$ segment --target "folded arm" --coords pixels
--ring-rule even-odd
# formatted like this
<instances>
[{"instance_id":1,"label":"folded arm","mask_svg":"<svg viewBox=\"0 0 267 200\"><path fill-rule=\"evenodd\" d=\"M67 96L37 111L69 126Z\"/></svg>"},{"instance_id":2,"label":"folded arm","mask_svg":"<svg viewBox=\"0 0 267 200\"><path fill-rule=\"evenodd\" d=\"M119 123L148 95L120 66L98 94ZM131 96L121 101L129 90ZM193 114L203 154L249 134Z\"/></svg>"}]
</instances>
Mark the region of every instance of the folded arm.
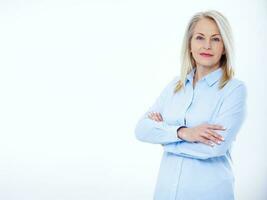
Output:
<instances>
[{"instance_id":1,"label":"folded arm","mask_svg":"<svg viewBox=\"0 0 267 200\"><path fill-rule=\"evenodd\" d=\"M164 151L176 154L181 156L199 159L205 159L222 156L226 154L232 143L235 139L237 134L243 123L246 115L246 88L244 84L241 84L234 89L233 89L229 95L225 99L222 104L218 114L211 122L213 124L220 124L227 129L223 131L218 131L218 133L224 137L225 141L220 144L213 147L207 145L199 142L195 143L188 142L184 141L168 144L163 145Z\"/></svg>"},{"instance_id":2,"label":"folded arm","mask_svg":"<svg viewBox=\"0 0 267 200\"><path fill-rule=\"evenodd\" d=\"M172 92L173 86L178 79L176 76L172 81L167 84L167 85L160 94L159 96L151 107L142 116L138 121L135 127L135 135L138 140L145 142L156 144L166 144L181 141L181 139L177 137L177 129L181 127L184 124L178 124L171 125L163 121L158 122L153 120L148 117L148 114L153 111L153 112L157 112L161 113L168 95L170 96Z\"/></svg>"}]
</instances>

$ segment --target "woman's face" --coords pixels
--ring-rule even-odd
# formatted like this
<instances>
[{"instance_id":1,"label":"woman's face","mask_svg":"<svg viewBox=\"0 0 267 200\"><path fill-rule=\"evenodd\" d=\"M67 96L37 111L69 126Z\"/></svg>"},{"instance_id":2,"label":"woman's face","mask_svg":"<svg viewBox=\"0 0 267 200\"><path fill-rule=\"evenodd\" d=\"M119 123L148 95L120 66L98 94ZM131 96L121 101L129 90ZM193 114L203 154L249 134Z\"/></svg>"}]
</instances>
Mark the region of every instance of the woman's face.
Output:
<instances>
[{"instance_id":1,"label":"woman's face","mask_svg":"<svg viewBox=\"0 0 267 200\"><path fill-rule=\"evenodd\" d=\"M216 24L213 20L205 18L198 21L194 29L192 38L190 43L191 47L191 52L197 66L201 66L209 68L212 68L218 66L222 55L224 52L224 45L218 28Z\"/></svg>"}]
</instances>

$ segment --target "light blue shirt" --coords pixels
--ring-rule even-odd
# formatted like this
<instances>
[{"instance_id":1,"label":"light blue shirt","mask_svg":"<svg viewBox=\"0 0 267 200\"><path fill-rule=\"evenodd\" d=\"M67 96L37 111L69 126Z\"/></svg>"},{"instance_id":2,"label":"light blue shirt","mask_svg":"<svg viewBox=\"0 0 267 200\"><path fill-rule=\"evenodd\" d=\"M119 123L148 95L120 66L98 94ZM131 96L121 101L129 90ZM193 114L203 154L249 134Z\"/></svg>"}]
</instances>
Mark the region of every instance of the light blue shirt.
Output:
<instances>
[{"instance_id":1,"label":"light blue shirt","mask_svg":"<svg viewBox=\"0 0 267 200\"><path fill-rule=\"evenodd\" d=\"M167 85L153 104L138 121L135 128L135 135L138 140L145 142L156 144L161 144L163 148L163 153L154 193L154 200L234 200L234 176L232 171L231 148L236 136L244 121L246 114L246 101L247 91L244 82L234 78L229 81L221 90L218 87L223 71L219 68L203 77L198 81L193 90L193 76L195 72L195 67L187 76L185 84L185 88L174 94L173 92L176 82L180 79L176 75ZM205 144L196 142L192 143L177 138L177 129L181 126L194 127L203 123L216 124L222 125L226 130L215 131L223 136L225 140L220 145L216 144L212 147ZM164 121L158 122L150 119L147 114L151 111L160 112Z\"/></svg>"}]
</instances>

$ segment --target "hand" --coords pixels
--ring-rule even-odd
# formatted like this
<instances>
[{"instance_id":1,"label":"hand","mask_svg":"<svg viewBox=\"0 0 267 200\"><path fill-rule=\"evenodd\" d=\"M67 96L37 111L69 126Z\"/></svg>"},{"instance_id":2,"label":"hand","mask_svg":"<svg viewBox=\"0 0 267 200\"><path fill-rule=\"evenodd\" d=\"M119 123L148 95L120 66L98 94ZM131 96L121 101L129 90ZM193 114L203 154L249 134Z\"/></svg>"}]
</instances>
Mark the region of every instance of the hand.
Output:
<instances>
[{"instance_id":1,"label":"hand","mask_svg":"<svg viewBox=\"0 0 267 200\"><path fill-rule=\"evenodd\" d=\"M149 118L158 122L163 121L163 119L160 113L154 112L150 112L148 115Z\"/></svg>"},{"instance_id":2,"label":"hand","mask_svg":"<svg viewBox=\"0 0 267 200\"><path fill-rule=\"evenodd\" d=\"M204 124L203 124L190 128L183 128L179 129L178 133L178 137L179 137L184 140L190 142L199 142L212 146L214 146L214 143L219 144L223 141L225 139L214 130L227 130L220 125Z\"/></svg>"}]
</instances>

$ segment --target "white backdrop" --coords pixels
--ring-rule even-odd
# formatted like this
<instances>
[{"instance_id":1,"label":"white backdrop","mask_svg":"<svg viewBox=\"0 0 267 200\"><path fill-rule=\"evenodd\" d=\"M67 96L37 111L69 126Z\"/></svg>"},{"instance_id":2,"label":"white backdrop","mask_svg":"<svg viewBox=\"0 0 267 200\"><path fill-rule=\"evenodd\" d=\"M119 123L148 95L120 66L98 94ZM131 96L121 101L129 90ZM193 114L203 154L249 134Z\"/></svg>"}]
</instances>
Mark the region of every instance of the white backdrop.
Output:
<instances>
[{"instance_id":1,"label":"white backdrop","mask_svg":"<svg viewBox=\"0 0 267 200\"><path fill-rule=\"evenodd\" d=\"M83 200L88 199L145 200L152 199L153 193L162 153L162 145L154 145L137 141L134 135L134 128L139 118L153 102L165 85L180 71L179 58L182 39L186 25L190 17L196 12L208 9L216 9L224 14L231 23L236 41L236 77L244 81L248 88L248 114L234 147L234 168L236 176L236 189L238 200L267 200L267 169L266 144L267 136L265 124L267 111L266 103L266 84L267 4L264 0L247 1L239 0L234 2L230 0L218 1L158 1L152 0L118 1L78 1L62 0L16 1L0 0L0 7L0 200Z\"/></svg>"}]
</instances>

